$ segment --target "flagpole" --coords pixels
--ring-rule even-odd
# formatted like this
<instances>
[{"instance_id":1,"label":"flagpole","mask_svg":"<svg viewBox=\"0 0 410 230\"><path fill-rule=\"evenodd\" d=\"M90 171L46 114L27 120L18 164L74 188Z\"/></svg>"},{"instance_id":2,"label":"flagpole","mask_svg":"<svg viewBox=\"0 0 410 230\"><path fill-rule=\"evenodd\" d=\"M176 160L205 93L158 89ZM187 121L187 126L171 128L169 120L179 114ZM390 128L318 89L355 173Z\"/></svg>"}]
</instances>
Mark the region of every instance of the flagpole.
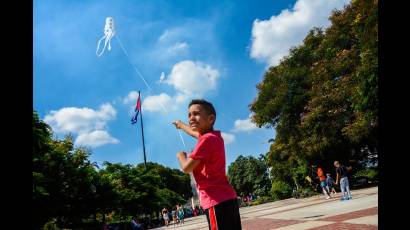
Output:
<instances>
[{"instance_id":1,"label":"flagpole","mask_svg":"<svg viewBox=\"0 0 410 230\"><path fill-rule=\"evenodd\" d=\"M141 122L142 138L143 146L144 162L144 166L146 170L146 160L145 145L144 139L143 124L142 109L142 105L141 108L139 112L140 112L141 118ZM138 91L139 95L139 99L140 97L140 91Z\"/></svg>"}]
</instances>

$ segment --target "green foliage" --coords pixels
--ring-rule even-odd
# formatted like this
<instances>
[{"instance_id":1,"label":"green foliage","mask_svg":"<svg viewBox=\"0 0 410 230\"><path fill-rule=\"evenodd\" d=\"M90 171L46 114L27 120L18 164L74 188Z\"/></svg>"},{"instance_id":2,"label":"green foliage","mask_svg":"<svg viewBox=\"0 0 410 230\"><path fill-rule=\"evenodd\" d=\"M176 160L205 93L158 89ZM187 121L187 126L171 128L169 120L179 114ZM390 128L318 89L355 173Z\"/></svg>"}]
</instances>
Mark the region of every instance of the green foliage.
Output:
<instances>
[{"instance_id":1,"label":"green foliage","mask_svg":"<svg viewBox=\"0 0 410 230\"><path fill-rule=\"evenodd\" d=\"M305 198L310 197L318 194L316 193L318 192L314 191L311 187L305 187L307 188L302 188L298 190L298 192L300 196L300 198Z\"/></svg>"},{"instance_id":2,"label":"green foliage","mask_svg":"<svg viewBox=\"0 0 410 230\"><path fill-rule=\"evenodd\" d=\"M59 229L56 223L56 219L52 219L46 223L43 228L43 230L60 230L60 227Z\"/></svg>"},{"instance_id":3,"label":"green foliage","mask_svg":"<svg viewBox=\"0 0 410 230\"><path fill-rule=\"evenodd\" d=\"M33 201L34 205L33 210L34 229L82 228L86 225L97 221L97 216L102 217L103 222L105 215L111 213L114 220L123 220L135 215L155 213L165 207L169 208L177 204L184 204L192 195L189 176L176 169L171 169L155 163L147 163L147 170L142 164L135 166L105 162L103 169L97 170L96 164L89 161L90 151L84 148L74 148L73 139L69 134L62 140L57 140L52 137L52 130L47 124L40 120L37 113L33 110Z\"/></svg>"},{"instance_id":4,"label":"green foliage","mask_svg":"<svg viewBox=\"0 0 410 230\"><path fill-rule=\"evenodd\" d=\"M178 170L168 168L158 164L149 162L147 164L147 169L141 164L134 167L131 165L113 164L104 162L105 169L101 170L104 175L108 175L111 181L114 185L114 189L119 198L118 206L119 210L118 215L129 216L138 214L149 213L160 210L165 207L169 208L177 204L184 204L192 195L189 176Z\"/></svg>"},{"instance_id":5,"label":"green foliage","mask_svg":"<svg viewBox=\"0 0 410 230\"><path fill-rule=\"evenodd\" d=\"M258 199L252 202L251 205L257 205L273 201L275 201L271 198L273 197L267 196L263 196Z\"/></svg>"},{"instance_id":6,"label":"green foliage","mask_svg":"<svg viewBox=\"0 0 410 230\"><path fill-rule=\"evenodd\" d=\"M306 186L303 179L307 173L308 165L320 162L325 166L332 165L333 160L339 160L346 163L350 161L359 164L372 156L377 155L378 105L378 1L353 1L342 10L334 11L330 18L332 24L324 31L320 28L312 29L301 45L291 49L289 55L282 59L279 65L270 67L264 75L263 81L257 85L258 93L257 97L249 107L254 114L252 120L260 127L273 127L276 131L276 136L267 155L268 163L272 168L271 172L272 180L278 180L296 186Z\"/></svg>"},{"instance_id":7,"label":"green foliage","mask_svg":"<svg viewBox=\"0 0 410 230\"><path fill-rule=\"evenodd\" d=\"M267 171L267 166L264 157L262 156L258 159L252 156L243 157L241 154L235 161L228 166L228 178L230 183L235 189L238 195L247 195L250 193L261 196L263 195L267 195L270 187L270 182Z\"/></svg>"},{"instance_id":8,"label":"green foliage","mask_svg":"<svg viewBox=\"0 0 410 230\"><path fill-rule=\"evenodd\" d=\"M364 177L368 178L371 181L378 181L378 170L374 168L367 168L362 170L361 170L357 172L353 175L353 178Z\"/></svg>"},{"instance_id":9,"label":"green foliage","mask_svg":"<svg viewBox=\"0 0 410 230\"><path fill-rule=\"evenodd\" d=\"M291 197L292 191L291 187L286 182L282 181L273 181L272 183L271 192L271 196L273 200L278 200L285 199Z\"/></svg>"}]
</instances>

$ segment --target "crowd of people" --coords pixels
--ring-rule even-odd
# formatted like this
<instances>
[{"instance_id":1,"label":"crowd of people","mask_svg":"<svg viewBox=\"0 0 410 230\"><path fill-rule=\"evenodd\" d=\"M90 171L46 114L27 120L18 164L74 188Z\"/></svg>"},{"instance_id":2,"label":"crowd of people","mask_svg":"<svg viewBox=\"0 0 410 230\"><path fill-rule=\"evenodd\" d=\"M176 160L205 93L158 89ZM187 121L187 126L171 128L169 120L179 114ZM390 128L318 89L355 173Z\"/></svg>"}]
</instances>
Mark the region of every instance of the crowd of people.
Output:
<instances>
[{"instance_id":1,"label":"crowd of people","mask_svg":"<svg viewBox=\"0 0 410 230\"><path fill-rule=\"evenodd\" d=\"M184 219L188 217L199 216L197 215L202 215L204 214L204 210L200 207L199 206L195 206L195 208L190 207L188 208L184 208L184 207L180 205L176 205L175 208L174 206L170 212L167 208L164 208L161 212L160 211L158 216L159 224L161 227L163 225L168 226L171 224L175 225L184 224Z\"/></svg>"},{"instance_id":2,"label":"crowd of people","mask_svg":"<svg viewBox=\"0 0 410 230\"><path fill-rule=\"evenodd\" d=\"M244 195L240 197L237 197L240 199L240 203L239 201L241 207L244 206L250 206L252 202L256 200L258 197L256 195L249 193L248 195Z\"/></svg>"}]
</instances>

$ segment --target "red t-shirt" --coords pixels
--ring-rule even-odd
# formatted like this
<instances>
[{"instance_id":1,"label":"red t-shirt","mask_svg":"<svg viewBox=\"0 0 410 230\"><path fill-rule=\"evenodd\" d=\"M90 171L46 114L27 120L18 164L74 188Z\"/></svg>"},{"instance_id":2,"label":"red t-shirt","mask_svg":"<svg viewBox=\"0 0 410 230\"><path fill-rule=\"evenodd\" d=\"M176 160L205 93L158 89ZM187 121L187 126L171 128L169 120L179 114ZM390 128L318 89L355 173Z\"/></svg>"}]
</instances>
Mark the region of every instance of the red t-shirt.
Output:
<instances>
[{"instance_id":1,"label":"red t-shirt","mask_svg":"<svg viewBox=\"0 0 410 230\"><path fill-rule=\"evenodd\" d=\"M198 141L193 152L188 156L195 160L200 160L199 165L193 170L193 174L196 181L199 192L200 199L200 203L203 209L207 209L224 201L237 198L236 193L228 181L225 168L226 168L224 142L222 137L220 131L213 131L199 136Z\"/></svg>"}]
</instances>

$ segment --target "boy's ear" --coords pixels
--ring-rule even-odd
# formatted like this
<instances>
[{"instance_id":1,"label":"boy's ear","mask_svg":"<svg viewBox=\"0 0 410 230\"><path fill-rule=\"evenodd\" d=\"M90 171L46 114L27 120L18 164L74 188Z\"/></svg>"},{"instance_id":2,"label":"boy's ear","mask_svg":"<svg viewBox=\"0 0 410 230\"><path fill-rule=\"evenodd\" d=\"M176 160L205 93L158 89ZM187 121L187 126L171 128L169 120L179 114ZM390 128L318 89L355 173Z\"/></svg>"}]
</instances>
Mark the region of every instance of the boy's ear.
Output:
<instances>
[{"instance_id":1,"label":"boy's ear","mask_svg":"<svg viewBox=\"0 0 410 230\"><path fill-rule=\"evenodd\" d=\"M213 122L211 123L215 123L215 120L216 118L214 114L210 114L209 117L209 119Z\"/></svg>"}]
</instances>

